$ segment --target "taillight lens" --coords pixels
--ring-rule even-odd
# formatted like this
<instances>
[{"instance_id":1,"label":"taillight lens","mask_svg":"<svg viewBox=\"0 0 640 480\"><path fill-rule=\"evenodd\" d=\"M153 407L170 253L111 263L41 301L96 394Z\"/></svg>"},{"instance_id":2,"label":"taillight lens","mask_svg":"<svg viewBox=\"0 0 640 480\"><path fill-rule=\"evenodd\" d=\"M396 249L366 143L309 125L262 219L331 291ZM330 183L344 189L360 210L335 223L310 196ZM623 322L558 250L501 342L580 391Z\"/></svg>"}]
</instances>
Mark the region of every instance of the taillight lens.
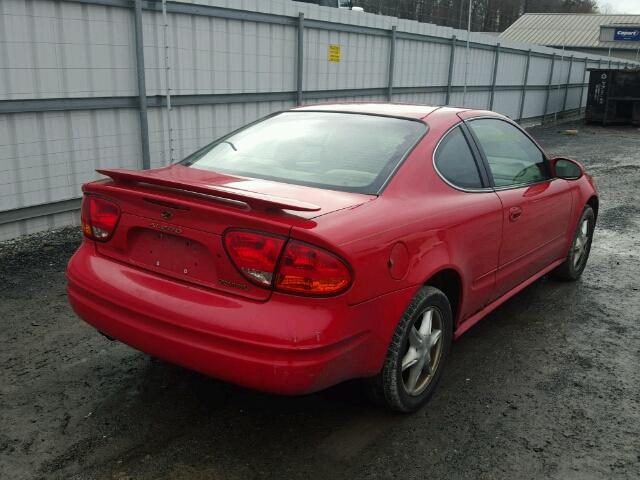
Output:
<instances>
[{"instance_id":1,"label":"taillight lens","mask_svg":"<svg viewBox=\"0 0 640 480\"><path fill-rule=\"evenodd\" d=\"M258 232L239 230L232 230L225 233L224 240L226 249L232 261L245 277L254 283L264 287L273 287L277 290L288 293L323 296L341 293L348 288L352 280L350 270L342 260L333 254L321 248L293 240L287 241L283 238Z\"/></svg>"},{"instance_id":2,"label":"taillight lens","mask_svg":"<svg viewBox=\"0 0 640 480\"><path fill-rule=\"evenodd\" d=\"M85 236L90 239L105 242L111 238L117 225L120 215L120 210L117 204L111 201L102 198L89 195L85 195L82 202L81 215L82 228Z\"/></svg>"},{"instance_id":3,"label":"taillight lens","mask_svg":"<svg viewBox=\"0 0 640 480\"><path fill-rule=\"evenodd\" d=\"M285 241L283 238L277 237L255 232L241 231L228 231L224 238L226 248L229 255L236 266L248 279L262 286L271 286L278 259Z\"/></svg>"},{"instance_id":4,"label":"taillight lens","mask_svg":"<svg viewBox=\"0 0 640 480\"><path fill-rule=\"evenodd\" d=\"M336 256L322 249L290 239L284 251L276 277L275 288L279 291L310 295L331 295L339 293L347 289L351 282L351 274L345 263Z\"/></svg>"}]
</instances>

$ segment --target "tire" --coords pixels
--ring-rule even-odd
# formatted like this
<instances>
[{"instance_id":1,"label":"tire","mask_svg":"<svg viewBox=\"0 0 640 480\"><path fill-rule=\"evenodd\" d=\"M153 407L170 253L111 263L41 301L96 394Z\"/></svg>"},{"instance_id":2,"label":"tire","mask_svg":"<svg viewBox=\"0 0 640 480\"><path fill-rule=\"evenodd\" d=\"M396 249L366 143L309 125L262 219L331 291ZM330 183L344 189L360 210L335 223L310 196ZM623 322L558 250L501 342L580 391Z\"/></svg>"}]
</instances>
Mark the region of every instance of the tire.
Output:
<instances>
[{"instance_id":1,"label":"tire","mask_svg":"<svg viewBox=\"0 0 640 480\"><path fill-rule=\"evenodd\" d=\"M433 287L425 286L415 295L403 315L395 331L386 355L383 366L379 374L368 380L368 386L373 399L384 404L390 409L400 412L412 412L424 405L433 393L440 379L451 346L453 326L451 307L447 298L443 292ZM403 371L403 360L406 366Z\"/></svg>"},{"instance_id":2,"label":"tire","mask_svg":"<svg viewBox=\"0 0 640 480\"><path fill-rule=\"evenodd\" d=\"M574 281L580 277L586 266L590 252L595 224L595 215L591 206L587 205L584 209L576 227L569 252L564 262L553 271L553 276L561 280Z\"/></svg>"}]
</instances>

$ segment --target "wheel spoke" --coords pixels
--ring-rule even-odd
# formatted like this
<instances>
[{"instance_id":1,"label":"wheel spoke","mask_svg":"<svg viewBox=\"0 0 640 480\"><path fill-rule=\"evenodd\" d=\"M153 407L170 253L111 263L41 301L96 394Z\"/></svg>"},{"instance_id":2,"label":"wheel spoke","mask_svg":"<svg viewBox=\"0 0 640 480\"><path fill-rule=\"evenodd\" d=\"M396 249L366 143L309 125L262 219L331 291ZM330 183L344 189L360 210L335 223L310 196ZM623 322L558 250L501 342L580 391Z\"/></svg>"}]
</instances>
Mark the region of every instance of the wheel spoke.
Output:
<instances>
[{"instance_id":1,"label":"wheel spoke","mask_svg":"<svg viewBox=\"0 0 640 480\"><path fill-rule=\"evenodd\" d=\"M574 255L579 255L580 252L582 247L581 246L581 242L579 238L576 238L575 242L573 247Z\"/></svg>"},{"instance_id":2,"label":"wheel spoke","mask_svg":"<svg viewBox=\"0 0 640 480\"><path fill-rule=\"evenodd\" d=\"M573 257L572 261L574 268L578 268L580 264L586 253L589 240L588 231L589 223L588 225L588 220L585 219L580 225L578 232L574 241L573 248L572 246Z\"/></svg>"},{"instance_id":3,"label":"wheel spoke","mask_svg":"<svg viewBox=\"0 0 640 480\"><path fill-rule=\"evenodd\" d=\"M402 362L402 371L404 371L408 368L413 366L414 365L418 362L419 358L415 349L416 348L409 347L408 351L407 352L404 356Z\"/></svg>"},{"instance_id":4,"label":"wheel spoke","mask_svg":"<svg viewBox=\"0 0 640 480\"><path fill-rule=\"evenodd\" d=\"M440 340L442 332L441 330L433 330L430 337L430 346L431 348L436 345L436 343Z\"/></svg>"},{"instance_id":5,"label":"wheel spoke","mask_svg":"<svg viewBox=\"0 0 640 480\"><path fill-rule=\"evenodd\" d=\"M425 338L431 333L432 325L433 313L433 309L428 309L424 314L419 328L419 332L422 337Z\"/></svg>"},{"instance_id":6,"label":"wheel spoke","mask_svg":"<svg viewBox=\"0 0 640 480\"><path fill-rule=\"evenodd\" d=\"M428 352L423 369L423 371L426 371L428 375L431 375L432 373L432 368L430 355Z\"/></svg>"},{"instance_id":7,"label":"wheel spoke","mask_svg":"<svg viewBox=\"0 0 640 480\"><path fill-rule=\"evenodd\" d=\"M410 330L409 335L409 344L416 349L418 349L422 344L424 340L423 338L415 327L414 325Z\"/></svg>"},{"instance_id":8,"label":"wheel spoke","mask_svg":"<svg viewBox=\"0 0 640 480\"><path fill-rule=\"evenodd\" d=\"M418 379L424 367L425 360L426 359L422 358L412 366L409 372L409 375L406 386L409 392L413 392L416 387Z\"/></svg>"},{"instance_id":9,"label":"wheel spoke","mask_svg":"<svg viewBox=\"0 0 640 480\"><path fill-rule=\"evenodd\" d=\"M574 254L573 260L574 268L577 268L582 257L582 250L580 247Z\"/></svg>"}]
</instances>

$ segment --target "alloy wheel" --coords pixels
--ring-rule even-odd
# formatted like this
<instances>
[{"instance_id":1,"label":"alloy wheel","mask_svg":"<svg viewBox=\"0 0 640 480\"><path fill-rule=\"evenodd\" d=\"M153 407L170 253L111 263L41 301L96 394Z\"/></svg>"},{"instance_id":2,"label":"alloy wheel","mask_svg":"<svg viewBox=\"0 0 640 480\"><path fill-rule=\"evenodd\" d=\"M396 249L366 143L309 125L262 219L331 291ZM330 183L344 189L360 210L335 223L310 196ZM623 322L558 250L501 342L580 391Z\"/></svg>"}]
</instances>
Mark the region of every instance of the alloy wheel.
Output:
<instances>
[{"instance_id":1,"label":"alloy wheel","mask_svg":"<svg viewBox=\"0 0 640 480\"><path fill-rule=\"evenodd\" d=\"M442 330L443 326L442 315L436 307L429 307L420 315L416 319L410 330L401 365L403 385L407 394L414 396L420 395L427 387L433 378L442 356Z\"/></svg>"},{"instance_id":2,"label":"alloy wheel","mask_svg":"<svg viewBox=\"0 0 640 480\"><path fill-rule=\"evenodd\" d=\"M575 238L573 246L573 265L575 269L579 269L581 265L586 259L588 252L590 240L589 231L589 221L586 217L582 222Z\"/></svg>"}]
</instances>

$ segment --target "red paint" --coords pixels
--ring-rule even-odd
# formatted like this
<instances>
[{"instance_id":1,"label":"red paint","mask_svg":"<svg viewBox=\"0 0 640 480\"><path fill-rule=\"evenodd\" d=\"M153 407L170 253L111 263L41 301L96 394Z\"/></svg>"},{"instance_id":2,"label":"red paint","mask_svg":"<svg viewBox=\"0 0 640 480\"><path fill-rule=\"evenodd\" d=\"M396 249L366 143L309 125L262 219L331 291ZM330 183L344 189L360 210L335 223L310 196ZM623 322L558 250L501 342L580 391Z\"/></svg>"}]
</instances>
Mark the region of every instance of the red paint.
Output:
<instances>
[{"instance_id":1,"label":"red paint","mask_svg":"<svg viewBox=\"0 0 640 480\"><path fill-rule=\"evenodd\" d=\"M349 378L371 376L380 369L394 329L415 292L437 273L447 269L460 279L459 304L455 314L456 338L511 296L560 263L567 254L576 223L586 202L597 193L592 179L586 174L574 181L555 179L526 187L473 193L457 190L446 184L434 169L432 155L439 140L453 126L474 115L504 118L492 112L386 104L343 104L321 108L421 118L429 125L429 132L404 161L380 196L338 192L220 174L177 165L145 172L106 172L115 179L85 184L85 194L105 199L120 208L115 228L109 240L100 242L87 238L70 261L67 272L70 303L78 315L103 332L149 354L242 386L286 394L300 394L322 389ZM242 266L289 276L294 285L304 268L314 272L304 289L348 274L349 280L332 295L316 295L313 291L285 293L249 279ZM267 235L272 241L252 245L256 238L225 239L225 232L234 230ZM111 229L113 208L106 207L105 227ZM188 187L191 193L175 189Z\"/></svg>"}]
</instances>

